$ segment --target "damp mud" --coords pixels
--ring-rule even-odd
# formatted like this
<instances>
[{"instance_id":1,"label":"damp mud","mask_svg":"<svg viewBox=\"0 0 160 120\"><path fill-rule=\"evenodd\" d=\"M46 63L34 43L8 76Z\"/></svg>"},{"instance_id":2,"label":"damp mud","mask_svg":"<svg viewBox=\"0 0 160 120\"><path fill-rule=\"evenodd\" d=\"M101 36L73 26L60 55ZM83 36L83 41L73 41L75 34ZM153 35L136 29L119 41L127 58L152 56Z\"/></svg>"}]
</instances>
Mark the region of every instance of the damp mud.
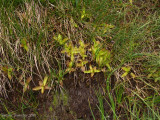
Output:
<instances>
[{"instance_id":1,"label":"damp mud","mask_svg":"<svg viewBox=\"0 0 160 120\"><path fill-rule=\"evenodd\" d=\"M93 120L93 114L96 119L96 120L100 120L100 112L98 108L99 104L98 97L98 95L103 95L103 89L105 89L105 81L103 73L98 73L93 76L95 77L90 77L90 74L85 74L78 72L80 73L74 73L66 75L64 80L63 81L63 86L61 86L57 92L51 90L50 92L47 91L46 90L44 94L39 93L41 92L34 91L29 94L25 94L23 98L21 93L10 92L9 97L7 101L11 101L7 103L3 98L2 101L5 102L5 105L9 106L8 109L15 112L9 114L17 120L24 118L28 120L40 120L38 119L47 120ZM0 106L1 107L0 112L4 115L3 117L8 114L6 110L5 111L4 106ZM105 111L109 110L109 105L104 103L104 107ZM22 108L23 106L23 110L22 112Z\"/></svg>"}]
</instances>

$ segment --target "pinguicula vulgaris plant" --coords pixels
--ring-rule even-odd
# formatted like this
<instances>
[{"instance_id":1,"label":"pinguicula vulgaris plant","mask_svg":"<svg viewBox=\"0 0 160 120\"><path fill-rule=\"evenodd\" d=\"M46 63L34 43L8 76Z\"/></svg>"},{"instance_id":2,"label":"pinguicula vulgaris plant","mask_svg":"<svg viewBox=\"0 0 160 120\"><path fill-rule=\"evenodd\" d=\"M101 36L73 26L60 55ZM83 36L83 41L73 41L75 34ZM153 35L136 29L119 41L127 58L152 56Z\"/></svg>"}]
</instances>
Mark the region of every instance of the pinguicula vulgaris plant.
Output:
<instances>
[{"instance_id":1,"label":"pinguicula vulgaris plant","mask_svg":"<svg viewBox=\"0 0 160 120\"><path fill-rule=\"evenodd\" d=\"M102 45L99 41L93 40L93 45L85 44L84 41L80 40L79 41L78 45L75 45L70 41L66 38L62 39L62 35L59 34L57 37L54 37L54 40L58 42L59 44L63 46L63 51L62 49L61 53L68 55L66 56L70 58L70 60L71 61L67 62L66 61L67 67L66 71L70 73L71 72L75 71L78 68L80 68L82 72L86 73L90 73L91 75L91 77L93 77L95 73L100 72L104 70L104 68L108 68L108 70L111 70L110 64L111 60L111 52L108 50L104 49ZM87 51L91 53L92 56L91 61L87 56ZM92 62L96 62L96 64L89 64ZM89 70L85 69L87 68L87 65L89 65ZM57 39L58 38L60 39Z\"/></svg>"}]
</instances>

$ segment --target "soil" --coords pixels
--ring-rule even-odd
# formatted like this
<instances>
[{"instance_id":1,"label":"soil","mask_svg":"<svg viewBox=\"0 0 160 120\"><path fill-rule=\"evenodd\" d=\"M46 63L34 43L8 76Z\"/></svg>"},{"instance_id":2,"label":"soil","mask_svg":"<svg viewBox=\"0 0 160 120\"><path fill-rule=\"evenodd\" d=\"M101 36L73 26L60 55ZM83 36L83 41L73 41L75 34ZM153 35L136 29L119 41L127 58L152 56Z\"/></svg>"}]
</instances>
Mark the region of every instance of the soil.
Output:
<instances>
[{"instance_id":1,"label":"soil","mask_svg":"<svg viewBox=\"0 0 160 120\"><path fill-rule=\"evenodd\" d=\"M79 72L75 73L73 73L66 75L64 80L63 82L63 94L66 94L67 98L67 104L64 103L65 100L61 99L61 97L60 93L57 95L54 92L50 91L49 95L47 91L42 95L40 92L35 91L33 92L32 93L30 89L30 94L26 94L22 99L22 93L13 91L9 93L9 98L5 102L5 98L1 100L4 102L8 109L8 111L16 111L15 117L13 114L12 116L17 120L19 120L23 118L23 116L18 116L17 118L17 115L22 115L22 113L24 113L26 119L29 120L33 120L38 119L47 120L51 119L52 120L92 120L93 118L91 111L91 109L93 113L96 120L100 120L100 112L97 106L99 105L98 99L97 96L99 93L103 95L104 95L103 90L99 88L105 88L105 82L103 73L98 73L93 76L95 77L90 77L90 74L86 74ZM5 115L8 114L4 108L4 106L0 105L0 113ZM104 104L104 108L108 113L110 109L108 104ZM54 99L54 94L55 94L58 102L57 105L53 104ZM15 90L17 88L22 90L22 86L17 84ZM24 104L23 108L24 107L23 111L20 109ZM34 96L36 99L30 97Z\"/></svg>"},{"instance_id":2,"label":"soil","mask_svg":"<svg viewBox=\"0 0 160 120\"><path fill-rule=\"evenodd\" d=\"M92 78L90 78L90 75L88 75L82 76L85 74L80 74L79 72L79 75L75 81L72 79L70 79L71 77L70 78L65 80L64 83L65 86L68 91L69 97L69 105L72 111L74 111L76 114L76 119L87 120L92 120L93 118L92 114L91 113L91 109L92 109L93 112L96 119L96 120L100 119L100 113L97 107L98 103L97 95L97 91L100 91L101 94L103 94L102 90L100 90L98 86L102 86L105 87L105 82L104 78L103 73L99 73L97 74ZM109 107L108 105L104 105L105 109L109 109ZM91 107L91 108L90 110L89 103ZM68 84L71 83L73 84ZM91 79L88 79L89 78ZM85 80L82 80L83 79Z\"/></svg>"}]
</instances>

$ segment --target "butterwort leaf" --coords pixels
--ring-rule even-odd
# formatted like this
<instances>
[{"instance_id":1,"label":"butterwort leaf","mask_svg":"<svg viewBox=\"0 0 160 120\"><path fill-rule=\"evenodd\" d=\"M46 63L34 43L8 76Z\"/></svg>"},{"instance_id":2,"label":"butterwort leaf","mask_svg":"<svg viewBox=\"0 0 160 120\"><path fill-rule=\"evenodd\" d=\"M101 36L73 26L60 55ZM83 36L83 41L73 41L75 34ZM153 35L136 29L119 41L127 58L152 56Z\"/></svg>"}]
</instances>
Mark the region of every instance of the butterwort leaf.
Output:
<instances>
[{"instance_id":1,"label":"butterwort leaf","mask_svg":"<svg viewBox=\"0 0 160 120\"><path fill-rule=\"evenodd\" d=\"M129 72L131 69L131 67L122 67L122 68L125 72Z\"/></svg>"},{"instance_id":2,"label":"butterwort leaf","mask_svg":"<svg viewBox=\"0 0 160 120\"><path fill-rule=\"evenodd\" d=\"M122 74L121 77L124 77L128 75L128 72L126 72Z\"/></svg>"},{"instance_id":3,"label":"butterwort leaf","mask_svg":"<svg viewBox=\"0 0 160 120\"><path fill-rule=\"evenodd\" d=\"M8 71L8 78L11 80L12 79L13 69L14 68L9 68Z\"/></svg>"},{"instance_id":4,"label":"butterwort leaf","mask_svg":"<svg viewBox=\"0 0 160 120\"><path fill-rule=\"evenodd\" d=\"M44 86L42 86L41 91L42 95L44 92L44 88L45 90Z\"/></svg>"},{"instance_id":5,"label":"butterwort leaf","mask_svg":"<svg viewBox=\"0 0 160 120\"><path fill-rule=\"evenodd\" d=\"M31 77L28 77L24 85L23 92L26 92L27 89L29 89L29 84L32 79Z\"/></svg>"},{"instance_id":6,"label":"butterwort leaf","mask_svg":"<svg viewBox=\"0 0 160 120\"><path fill-rule=\"evenodd\" d=\"M26 38L22 38L24 39L21 39L21 45L28 53L29 49L28 44Z\"/></svg>"},{"instance_id":7,"label":"butterwort leaf","mask_svg":"<svg viewBox=\"0 0 160 120\"><path fill-rule=\"evenodd\" d=\"M45 86L47 82L48 78L47 74L44 78L43 82L43 86Z\"/></svg>"},{"instance_id":8,"label":"butterwort leaf","mask_svg":"<svg viewBox=\"0 0 160 120\"><path fill-rule=\"evenodd\" d=\"M32 89L36 91L42 89L42 86L36 86L38 87L35 87Z\"/></svg>"},{"instance_id":9,"label":"butterwort leaf","mask_svg":"<svg viewBox=\"0 0 160 120\"><path fill-rule=\"evenodd\" d=\"M134 73L130 73L130 74L132 77L133 78L137 77L136 76Z\"/></svg>"}]
</instances>

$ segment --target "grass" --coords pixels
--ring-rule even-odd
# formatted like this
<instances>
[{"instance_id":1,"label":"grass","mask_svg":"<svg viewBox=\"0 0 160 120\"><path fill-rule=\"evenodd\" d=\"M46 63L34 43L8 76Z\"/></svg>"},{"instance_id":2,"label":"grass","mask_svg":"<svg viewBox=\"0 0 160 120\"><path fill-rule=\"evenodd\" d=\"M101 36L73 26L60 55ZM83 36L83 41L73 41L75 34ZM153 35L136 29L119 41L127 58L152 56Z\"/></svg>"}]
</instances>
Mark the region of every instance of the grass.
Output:
<instances>
[{"instance_id":1,"label":"grass","mask_svg":"<svg viewBox=\"0 0 160 120\"><path fill-rule=\"evenodd\" d=\"M155 120L160 119L159 107L160 103L160 70L160 39L159 35L160 29L160 4L158 0L150 1L151 0L140 1L134 0L134 2L118 0L120 1L111 0L107 1L103 0L99 1L99 0L48 0L39 0L35 2L28 0L16 0L8 2L1 0L0 4L0 74L1 78L0 83L1 106L3 106L3 110L9 114L13 112L12 110L13 103L9 104L4 102L4 98L11 98L10 90L19 96L22 100L16 111L14 108L15 113L24 113L23 109L25 109L23 100L27 100L30 105L25 108L31 108L38 115L35 104L38 106L37 100L42 98L35 98L39 92L31 90L39 84L37 83L47 75L49 76L47 84L54 91L63 91L64 87L63 82L70 73L78 74L80 68L85 66L85 71L81 70L86 75L91 73L90 78L94 77L95 71L89 69L89 64L98 71L96 74L100 71L104 73L106 83L106 87L102 88L105 94L97 96L99 104L97 108L100 114L99 118L96 118L90 104L88 106L94 119L98 119L107 120L109 115L113 119L143 119L151 119ZM107 61L103 61L108 64L106 65L100 63L101 58L106 60L106 50L112 57ZM27 78L32 78L27 88L26 92L22 93L24 85L20 83L27 83ZM95 41L100 41L99 45L94 52L90 51L96 43ZM83 62L87 61L84 65L76 66L79 59ZM106 110L103 104L107 103L110 107L110 110ZM61 35L63 39L59 41L54 38L59 35ZM82 48L79 41L83 41L87 47ZM74 53L76 51L76 47L79 51L81 46L81 53ZM125 74L124 68L130 68ZM74 50L70 51L69 46L70 44ZM68 53L72 52L73 56ZM68 50L69 52L61 52ZM86 55L88 57L82 57Z\"/></svg>"}]
</instances>

